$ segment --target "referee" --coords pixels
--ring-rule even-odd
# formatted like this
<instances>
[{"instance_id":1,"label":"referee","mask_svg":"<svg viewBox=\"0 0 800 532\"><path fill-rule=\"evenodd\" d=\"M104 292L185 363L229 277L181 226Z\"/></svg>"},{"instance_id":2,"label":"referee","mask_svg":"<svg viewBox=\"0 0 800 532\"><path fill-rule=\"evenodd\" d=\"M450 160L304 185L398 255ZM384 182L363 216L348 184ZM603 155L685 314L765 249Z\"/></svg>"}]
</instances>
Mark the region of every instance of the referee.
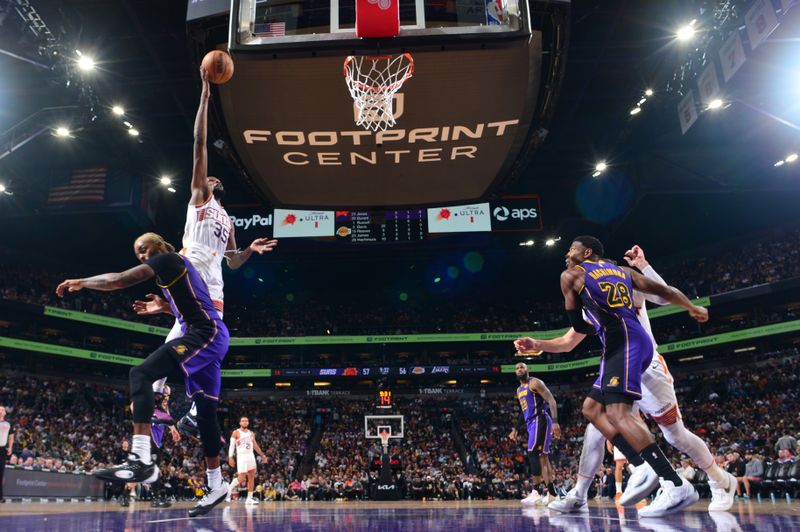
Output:
<instances>
[{"instance_id":1,"label":"referee","mask_svg":"<svg viewBox=\"0 0 800 532\"><path fill-rule=\"evenodd\" d=\"M3 495L3 480L6 460L7 456L11 455L13 446L14 438L11 424L5 420L6 410L4 406L0 406L0 504L5 502Z\"/></svg>"}]
</instances>

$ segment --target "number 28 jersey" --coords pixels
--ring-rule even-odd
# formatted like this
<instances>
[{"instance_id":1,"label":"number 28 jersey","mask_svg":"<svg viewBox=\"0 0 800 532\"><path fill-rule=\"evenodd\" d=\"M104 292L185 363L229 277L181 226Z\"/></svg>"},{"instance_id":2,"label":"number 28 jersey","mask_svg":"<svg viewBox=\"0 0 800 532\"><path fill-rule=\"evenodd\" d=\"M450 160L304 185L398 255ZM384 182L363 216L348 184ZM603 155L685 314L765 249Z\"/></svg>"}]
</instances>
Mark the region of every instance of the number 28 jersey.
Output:
<instances>
[{"instance_id":1,"label":"number 28 jersey","mask_svg":"<svg viewBox=\"0 0 800 532\"><path fill-rule=\"evenodd\" d=\"M609 262L599 262L585 261L576 267L584 271L584 285L580 292L586 315L602 337L608 329L620 327L620 321L624 319L629 325L632 323L639 327L633 296L633 288L630 275L621 268Z\"/></svg>"},{"instance_id":2,"label":"number 28 jersey","mask_svg":"<svg viewBox=\"0 0 800 532\"><path fill-rule=\"evenodd\" d=\"M183 247L181 254L189 258L208 286L209 294L219 308L223 300L222 262L232 230L232 223L226 211L212 194L209 199L201 204L188 206L183 238Z\"/></svg>"}]
</instances>

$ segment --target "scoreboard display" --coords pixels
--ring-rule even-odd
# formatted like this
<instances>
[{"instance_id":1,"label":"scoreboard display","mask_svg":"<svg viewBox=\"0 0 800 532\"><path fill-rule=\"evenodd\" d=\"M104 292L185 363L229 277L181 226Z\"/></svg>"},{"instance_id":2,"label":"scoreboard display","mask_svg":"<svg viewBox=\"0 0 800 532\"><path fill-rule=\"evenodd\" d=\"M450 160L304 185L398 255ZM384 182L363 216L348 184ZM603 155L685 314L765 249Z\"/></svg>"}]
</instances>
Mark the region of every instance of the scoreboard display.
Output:
<instances>
[{"instance_id":1,"label":"scoreboard display","mask_svg":"<svg viewBox=\"0 0 800 532\"><path fill-rule=\"evenodd\" d=\"M424 210L408 210L364 211L335 211L335 217L336 235L338 240L356 243L391 242L403 242L423 240L426 233L425 220L426 214Z\"/></svg>"}]
</instances>

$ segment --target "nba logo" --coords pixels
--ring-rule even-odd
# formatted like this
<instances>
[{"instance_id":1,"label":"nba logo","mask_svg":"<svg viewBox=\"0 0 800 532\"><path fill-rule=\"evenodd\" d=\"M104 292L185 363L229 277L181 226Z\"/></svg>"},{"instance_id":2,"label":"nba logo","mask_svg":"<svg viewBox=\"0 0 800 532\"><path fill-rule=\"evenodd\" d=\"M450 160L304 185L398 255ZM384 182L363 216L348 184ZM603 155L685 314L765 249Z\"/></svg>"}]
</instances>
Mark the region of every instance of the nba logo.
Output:
<instances>
[{"instance_id":1,"label":"nba logo","mask_svg":"<svg viewBox=\"0 0 800 532\"><path fill-rule=\"evenodd\" d=\"M506 23L506 5L505 0L486 0L486 13L487 25L501 25Z\"/></svg>"}]
</instances>

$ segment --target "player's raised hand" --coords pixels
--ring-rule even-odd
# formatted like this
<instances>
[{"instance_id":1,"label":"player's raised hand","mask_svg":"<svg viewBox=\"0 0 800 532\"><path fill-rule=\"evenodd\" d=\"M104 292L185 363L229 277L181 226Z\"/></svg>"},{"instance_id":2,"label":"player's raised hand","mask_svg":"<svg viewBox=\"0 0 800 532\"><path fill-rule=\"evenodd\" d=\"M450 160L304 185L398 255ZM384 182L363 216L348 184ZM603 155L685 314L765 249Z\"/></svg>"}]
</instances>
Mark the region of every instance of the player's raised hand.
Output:
<instances>
[{"instance_id":1,"label":"player's raised hand","mask_svg":"<svg viewBox=\"0 0 800 532\"><path fill-rule=\"evenodd\" d=\"M514 341L515 348L518 353L527 354L534 354L536 355L541 354L542 350L538 340L528 337L523 337Z\"/></svg>"},{"instance_id":2,"label":"player's raised hand","mask_svg":"<svg viewBox=\"0 0 800 532\"><path fill-rule=\"evenodd\" d=\"M82 279L69 279L64 281L57 286L56 291L57 296L63 298L66 291L67 292L75 292L79 291L83 288L82 283Z\"/></svg>"},{"instance_id":3,"label":"player's raised hand","mask_svg":"<svg viewBox=\"0 0 800 532\"><path fill-rule=\"evenodd\" d=\"M250 244L249 248L254 252L260 254L271 251L276 247L278 243L277 239L260 238L255 240Z\"/></svg>"},{"instance_id":4,"label":"player's raised hand","mask_svg":"<svg viewBox=\"0 0 800 532\"><path fill-rule=\"evenodd\" d=\"M151 293L145 296L149 301L135 300L132 306L133 310L139 315L155 315L164 312L165 307L168 305L164 299L157 295Z\"/></svg>"},{"instance_id":5,"label":"player's raised hand","mask_svg":"<svg viewBox=\"0 0 800 532\"><path fill-rule=\"evenodd\" d=\"M709 317L708 311L706 308L695 305L694 304L693 308L689 311L689 315L696 321L700 323L704 323L708 321Z\"/></svg>"}]
</instances>

